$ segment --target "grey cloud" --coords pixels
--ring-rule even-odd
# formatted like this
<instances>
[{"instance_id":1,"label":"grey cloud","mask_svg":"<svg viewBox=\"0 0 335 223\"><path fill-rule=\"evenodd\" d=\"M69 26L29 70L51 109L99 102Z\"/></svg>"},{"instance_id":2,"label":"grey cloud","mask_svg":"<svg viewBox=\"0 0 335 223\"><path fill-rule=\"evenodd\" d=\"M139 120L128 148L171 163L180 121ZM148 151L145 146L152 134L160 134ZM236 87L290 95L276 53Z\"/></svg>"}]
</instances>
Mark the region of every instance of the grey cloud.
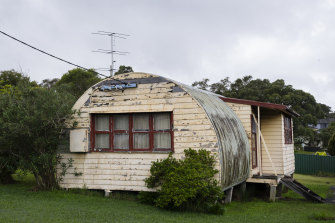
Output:
<instances>
[{"instance_id":1,"label":"grey cloud","mask_svg":"<svg viewBox=\"0 0 335 223\"><path fill-rule=\"evenodd\" d=\"M218 0L204 1L177 0L165 1L146 0L140 1L103 1L44 1L40 0L22 1L3 0L0 6L0 22L2 30L56 55L87 67L108 67L110 63L110 56L90 52L98 48L109 49L110 41L107 37L95 36L89 33L99 30L111 31L132 34L128 40L117 40L116 49L131 52L128 56L117 57L117 65L131 65L137 71L157 73L188 84L208 76L213 83L229 75L232 80L246 75L273 80L281 78L296 88L306 89L321 102L335 107L335 102L330 98L335 94L333 74L335 66L333 62L335 47L333 43L335 35L335 1L297 1L259 1L222 1ZM11 40L4 36L0 36L0 70L21 68L34 79L40 81L46 78L59 77L72 67L33 51Z\"/></svg>"}]
</instances>

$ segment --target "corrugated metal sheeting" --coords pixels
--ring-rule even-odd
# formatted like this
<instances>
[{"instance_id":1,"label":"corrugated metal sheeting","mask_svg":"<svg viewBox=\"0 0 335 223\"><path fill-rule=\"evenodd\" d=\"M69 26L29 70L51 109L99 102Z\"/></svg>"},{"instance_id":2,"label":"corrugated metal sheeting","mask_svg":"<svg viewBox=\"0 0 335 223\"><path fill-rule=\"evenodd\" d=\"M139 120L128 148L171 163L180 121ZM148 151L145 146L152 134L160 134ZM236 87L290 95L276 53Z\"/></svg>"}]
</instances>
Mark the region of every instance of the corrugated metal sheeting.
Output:
<instances>
[{"instance_id":1,"label":"corrugated metal sheeting","mask_svg":"<svg viewBox=\"0 0 335 223\"><path fill-rule=\"evenodd\" d=\"M335 157L333 156L320 156L316 155L300 154L295 154L295 171L296 173L307 174L315 174L330 173L334 174L335 172Z\"/></svg>"},{"instance_id":2,"label":"corrugated metal sheeting","mask_svg":"<svg viewBox=\"0 0 335 223\"><path fill-rule=\"evenodd\" d=\"M182 88L198 101L198 102L205 111L213 126L218 138L219 155L221 172L220 178L223 189L227 189L244 181L248 178L250 169L250 146L246 132L240 120L237 116L217 95L210 92L197 89L183 84L176 83Z\"/></svg>"}]
</instances>

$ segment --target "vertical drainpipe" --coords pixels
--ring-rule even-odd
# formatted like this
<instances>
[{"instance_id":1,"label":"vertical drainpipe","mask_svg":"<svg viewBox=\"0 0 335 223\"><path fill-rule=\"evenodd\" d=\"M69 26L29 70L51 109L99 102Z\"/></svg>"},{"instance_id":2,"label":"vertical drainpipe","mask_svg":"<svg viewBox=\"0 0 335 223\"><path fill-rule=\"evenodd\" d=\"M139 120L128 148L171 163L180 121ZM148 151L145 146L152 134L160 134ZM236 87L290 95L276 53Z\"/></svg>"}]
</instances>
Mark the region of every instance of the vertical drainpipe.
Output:
<instances>
[{"instance_id":1,"label":"vertical drainpipe","mask_svg":"<svg viewBox=\"0 0 335 223\"><path fill-rule=\"evenodd\" d=\"M258 116L257 118L258 126L257 143L257 150L258 158L257 158L259 170L259 175L262 176L262 164L261 147L261 143L260 136L261 138L260 130L261 132L260 125L261 125L260 118L260 108L261 107L257 106L257 112Z\"/></svg>"}]
</instances>

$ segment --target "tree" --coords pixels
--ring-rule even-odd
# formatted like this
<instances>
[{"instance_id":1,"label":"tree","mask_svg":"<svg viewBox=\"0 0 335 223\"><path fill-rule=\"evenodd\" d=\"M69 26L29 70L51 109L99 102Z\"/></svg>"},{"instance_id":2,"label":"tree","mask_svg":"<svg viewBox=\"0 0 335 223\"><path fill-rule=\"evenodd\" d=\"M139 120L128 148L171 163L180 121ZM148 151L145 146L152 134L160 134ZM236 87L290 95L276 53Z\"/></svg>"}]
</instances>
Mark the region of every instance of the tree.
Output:
<instances>
[{"instance_id":1,"label":"tree","mask_svg":"<svg viewBox=\"0 0 335 223\"><path fill-rule=\"evenodd\" d=\"M131 66L128 66L122 65L118 68L120 69L114 74L116 75L126 73L134 72Z\"/></svg>"},{"instance_id":2,"label":"tree","mask_svg":"<svg viewBox=\"0 0 335 223\"><path fill-rule=\"evenodd\" d=\"M35 178L38 187L44 189L56 188L57 184L56 176L57 148L62 131L67 126L65 121L70 119L73 113L71 109L74 101L74 97L66 92L57 91L53 89L38 87L32 87L28 80L22 80L16 84L18 85L10 87L6 93L0 94L0 145L1 151L7 153L7 161L16 163L19 168L32 172Z\"/></svg>"},{"instance_id":3,"label":"tree","mask_svg":"<svg viewBox=\"0 0 335 223\"><path fill-rule=\"evenodd\" d=\"M210 86L210 90L215 93L218 94L222 95L227 94L225 93L229 91L229 89L231 82L229 81L229 77L225 77L227 78L220 80L220 82L211 84ZM197 86L198 85L200 84L199 82L195 82ZM208 86L207 88L205 84L205 89L208 88Z\"/></svg>"},{"instance_id":4,"label":"tree","mask_svg":"<svg viewBox=\"0 0 335 223\"><path fill-rule=\"evenodd\" d=\"M98 73L93 70L91 70L87 71L79 68L75 68L75 69L70 70L62 76L60 80L56 83L55 87L61 88L65 90L71 94L77 99L90 87L95 84L102 80L98 77Z\"/></svg>"},{"instance_id":5,"label":"tree","mask_svg":"<svg viewBox=\"0 0 335 223\"><path fill-rule=\"evenodd\" d=\"M200 81L197 81L192 84L193 87L196 87L203 90L208 90L210 86L208 83L209 81L210 80L206 78Z\"/></svg>"},{"instance_id":6,"label":"tree","mask_svg":"<svg viewBox=\"0 0 335 223\"><path fill-rule=\"evenodd\" d=\"M24 80L29 82L31 86L37 86L37 83L34 81L31 82L29 78L21 73L18 72L14 70L8 70L6 71L1 71L0 74L0 87L4 87L5 85L16 86L20 81Z\"/></svg>"},{"instance_id":7,"label":"tree","mask_svg":"<svg viewBox=\"0 0 335 223\"><path fill-rule=\"evenodd\" d=\"M328 151L331 156L335 156L335 131L329 141L327 148L328 148Z\"/></svg>"},{"instance_id":8,"label":"tree","mask_svg":"<svg viewBox=\"0 0 335 223\"><path fill-rule=\"evenodd\" d=\"M42 81L43 82L39 84L40 87L49 88L55 87L57 82L60 80L58 78L54 78L52 79L45 79Z\"/></svg>"},{"instance_id":9,"label":"tree","mask_svg":"<svg viewBox=\"0 0 335 223\"><path fill-rule=\"evenodd\" d=\"M24 81L28 83L29 87L36 87L37 83L34 81L30 82L30 78L14 70L9 70L5 71L0 71L0 97L9 93L11 89L16 87L20 82ZM10 159L11 155L10 150L6 147L0 144L0 183L9 183L14 181L11 176L17 168L18 164L18 159ZM0 115L4 113L5 109L7 108L7 104L3 104L0 107ZM7 129L3 129L0 125L0 137L7 132ZM17 96L19 96L19 92L16 92Z\"/></svg>"},{"instance_id":10,"label":"tree","mask_svg":"<svg viewBox=\"0 0 335 223\"><path fill-rule=\"evenodd\" d=\"M321 141L324 148L327 148L329 144L329 142L331 138L335 133L335 122L333 122L329 124L327 128L321 129L320 132L319 136Z\"/></svg>"}]
</instances>

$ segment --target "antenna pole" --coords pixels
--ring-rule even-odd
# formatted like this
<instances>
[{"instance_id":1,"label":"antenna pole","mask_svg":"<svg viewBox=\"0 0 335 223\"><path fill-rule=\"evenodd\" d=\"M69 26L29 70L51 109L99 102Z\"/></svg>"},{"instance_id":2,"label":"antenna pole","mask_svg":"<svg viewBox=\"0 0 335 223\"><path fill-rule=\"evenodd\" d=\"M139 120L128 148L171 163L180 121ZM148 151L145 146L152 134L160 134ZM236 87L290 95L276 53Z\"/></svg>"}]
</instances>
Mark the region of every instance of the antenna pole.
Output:
<instances>
[{"instance_id":1,"label":"antenna pole","mask_svg":"<svg viewBox=\"0 0 335 223\"><path fill-rule=\"evenodd\" d=\"M111 54L111 64L109 70L108 68L102 68L100 69L106 70L108 69L110 72L110 76L114 76L114 72L115 70L114 66L116 61L114 59L114 54L123 56L129 54L129 52L125 52L114 50L114 46L115 38L126 39L131 35L123 34L119 33L102 31L100 31L91 34L103 35L112 37L111 38L111 48L110 50L100 49L93 51L94 52L104 53L107 54Z\"/></svg>"},{"instance_id":2,"label":"antenna pole","mask_svg":"<svg viewBox=\"0 0 335 223\"><path fill-rule=\"evenodd\" d=\"M109 36L111 36L111 62L110 71L110 75L111 77L114 76L114 55L113 50L114 40L113 36L114 37L113 33Z\"/></svg>"}]
</instances>

